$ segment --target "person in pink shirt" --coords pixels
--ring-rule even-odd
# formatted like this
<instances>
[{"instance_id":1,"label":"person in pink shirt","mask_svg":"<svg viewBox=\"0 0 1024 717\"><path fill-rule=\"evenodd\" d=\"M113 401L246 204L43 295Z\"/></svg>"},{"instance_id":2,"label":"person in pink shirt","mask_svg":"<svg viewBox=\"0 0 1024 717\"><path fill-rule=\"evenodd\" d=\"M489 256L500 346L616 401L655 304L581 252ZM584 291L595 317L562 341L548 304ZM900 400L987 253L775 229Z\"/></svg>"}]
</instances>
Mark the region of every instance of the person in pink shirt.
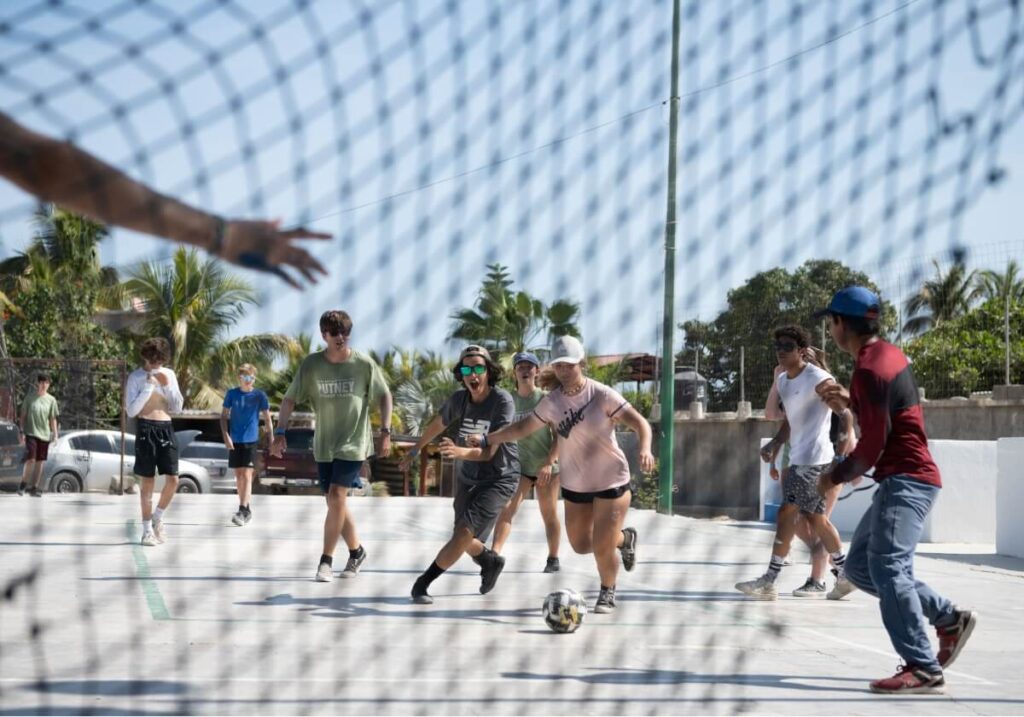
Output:
<instances>
[{"instance_id":1,"label":"person in pink shirt","mask_svg":"<svg viewBox=\"0 0 1024 717\"><path fill-rule=\"evenodd\" d=\"M562 491L565 502L565 527L572 548L579 554L594 554L601 582L600 592L595 608L595 613L609 613L615 610L615 588L619 567L618 550L625 571L632 571L636 561L637 533L633 527L623 527L631 498L629 465L615 438L615 422L623 422L638 434L640 467L645 473L653 470L654 460L651 450L651 429L646 420L615 390L585 376L583 372L584 348L578 339L567 336L556 338L552 346L551 370L542 374L541 387L550 390L530 414L518 422L492 433L467 437L467 444L485 447L518 440L550 425L557 435Z\"/></svg>"}]
</instances>

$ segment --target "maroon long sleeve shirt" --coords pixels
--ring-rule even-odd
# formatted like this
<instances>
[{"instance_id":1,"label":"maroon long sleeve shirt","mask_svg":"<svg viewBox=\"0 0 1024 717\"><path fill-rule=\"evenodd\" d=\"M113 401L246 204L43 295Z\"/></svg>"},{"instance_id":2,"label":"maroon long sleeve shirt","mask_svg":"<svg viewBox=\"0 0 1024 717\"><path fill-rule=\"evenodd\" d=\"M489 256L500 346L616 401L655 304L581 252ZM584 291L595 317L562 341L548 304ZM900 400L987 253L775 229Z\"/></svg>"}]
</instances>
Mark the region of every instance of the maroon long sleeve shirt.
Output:
<instances>
[{"instance_id":1,"label":"maroon long sleeve shirt","mask_svg":"<svg viewBox=\"0 0 1024 717\"><path fill-rule=\"evenodd\" d=\"M857 417L861 433L859 442L850 457L838 465L832 475L833 483L849 482L874 467L874 480L879 481L893 475L905 475L927 484L941 487L940 473L929 452L918 388L906 356L898 347L879 339L862 347L858 353L850 387L851 408Z\"/></svg>"}]
</instances>

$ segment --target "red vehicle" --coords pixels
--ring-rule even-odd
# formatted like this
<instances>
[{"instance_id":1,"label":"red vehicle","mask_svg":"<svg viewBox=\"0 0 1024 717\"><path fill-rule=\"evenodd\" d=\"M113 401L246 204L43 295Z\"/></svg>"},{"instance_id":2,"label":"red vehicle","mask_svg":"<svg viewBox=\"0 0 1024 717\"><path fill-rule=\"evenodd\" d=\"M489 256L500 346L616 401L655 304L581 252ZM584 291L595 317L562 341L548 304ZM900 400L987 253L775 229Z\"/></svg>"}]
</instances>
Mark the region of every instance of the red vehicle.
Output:
<instances>
[{"instance_id":1,"label":"red vehicle","mask_svg":"<svg viewBox=\"0 0 1024 717\"><path fill-rule=\"evenodd\" d=\"M287 428L286 435L287 445L280 458L273 456L267 447L262 452L262 471L258 477L259 485L273 493L283 493L296 489L318 489L318 473L313 451L314 429L309 427Z\"/></svg>"}]
</instances>

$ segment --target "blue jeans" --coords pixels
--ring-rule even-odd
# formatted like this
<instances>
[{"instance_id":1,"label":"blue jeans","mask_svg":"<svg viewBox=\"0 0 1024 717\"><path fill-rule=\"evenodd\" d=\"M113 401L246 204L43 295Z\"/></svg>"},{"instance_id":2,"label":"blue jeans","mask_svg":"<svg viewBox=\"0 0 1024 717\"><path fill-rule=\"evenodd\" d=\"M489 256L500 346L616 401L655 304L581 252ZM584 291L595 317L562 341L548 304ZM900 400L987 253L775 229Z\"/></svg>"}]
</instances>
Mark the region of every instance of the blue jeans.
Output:
<instances>
[{"instance_id":1,"label":"blue jeans","mask_svg":"<svg viewBox=\"0 0 1024 717\"><path fill-rule=\"evenodd\" d=\"M906 663L934 673L942 672L925 629L924 617L933 625L947 625L955 621L955 607L951 602L914 577L913 566L914 551L922 533L925 520L939 492L938 488L915 480L905 475L893 475L880 481L869 509L860 520L851 542L845 565L846 577L859 589L879 598L883 622L895 650Z\"/></svg>"}]
</instances>

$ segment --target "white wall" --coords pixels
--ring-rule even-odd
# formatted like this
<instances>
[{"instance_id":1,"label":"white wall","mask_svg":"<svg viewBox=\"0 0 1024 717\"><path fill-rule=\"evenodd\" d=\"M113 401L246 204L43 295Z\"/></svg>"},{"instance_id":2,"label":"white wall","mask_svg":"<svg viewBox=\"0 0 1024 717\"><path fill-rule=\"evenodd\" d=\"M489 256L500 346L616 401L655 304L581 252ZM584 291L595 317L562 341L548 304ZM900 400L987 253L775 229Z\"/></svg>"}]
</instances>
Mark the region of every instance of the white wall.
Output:
<instances>
[{"instance_id":1,"label":"white wall","mask_svg":"<svg viewBox=\"0 0 1024 717\"><path fill-rule=\"evenodd\" d=\"M996 500L997 504L996 522L997 526L996 553L1020 558L1024 558L1024 522L1021 518L1021 512L1024 507L1024 438L1001 438L997 442L998 480Z\"/></svg>"},{"instance_id":2,"label":"white wall","mask_svg":"<svg viewBox=\"0 0 1024 717\"><path fill-rule=\"evenodd\" d=\"M995 441L965 441L935 440L929 442L929 447L942 475L943 487L925 525L922 542L996 543L996 495L997 473ZM842 496L832 513L831 521L848 538L869 506L875 491L872 480L864 479L860 485L869 489L851 493L852 487L844 486ZM761 484L762 516L764 503L778 501L778 488L766 483L777 483L769 479L767 468L762 466ZM1024 508L1024 477L1017 482L1017 505ZM1017 466L1024 466L1024 442L1015 460ZM1024 546L1024 524L1022 524L1021 541ZM1024 469L1018 469L1018 473L1024 473Z\"/></svg>"}]
</instances>

